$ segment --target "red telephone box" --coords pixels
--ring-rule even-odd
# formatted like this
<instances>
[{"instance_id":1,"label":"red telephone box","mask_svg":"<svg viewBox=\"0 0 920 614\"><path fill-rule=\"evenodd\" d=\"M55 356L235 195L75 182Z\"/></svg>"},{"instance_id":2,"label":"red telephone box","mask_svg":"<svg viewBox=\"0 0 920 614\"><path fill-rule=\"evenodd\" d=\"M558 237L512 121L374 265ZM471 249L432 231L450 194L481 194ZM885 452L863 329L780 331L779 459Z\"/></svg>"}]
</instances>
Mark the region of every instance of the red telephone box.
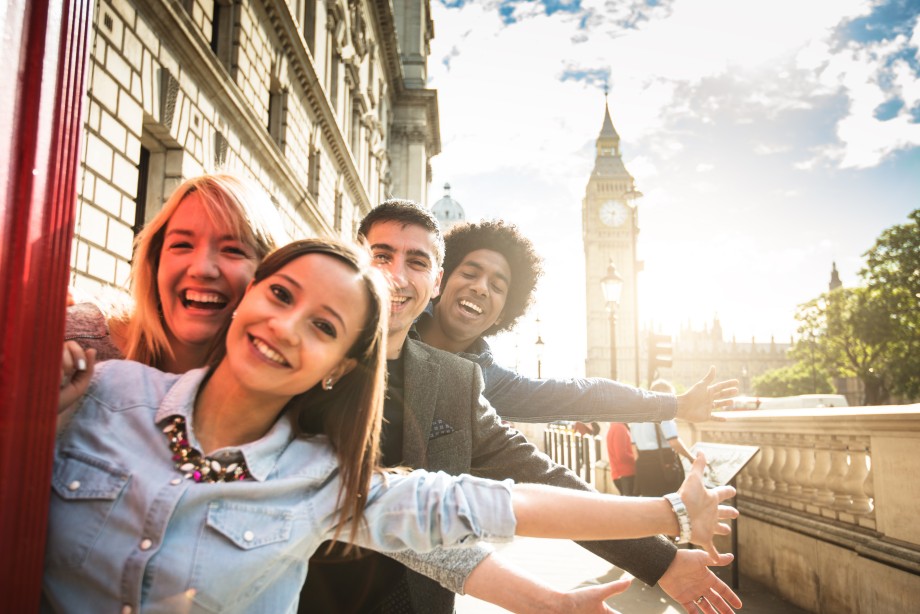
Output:
<instances>
[{"instance_id":1,"label":"red telephone box","mask_svg":"<svg viewBox=\"0 0 920 614\"><path fill-rule=\"evenodd\" d=\"M38 610L42 572L63 329L64 308L74 222L75 188L79 158L84 80L93 7L91 0L8 0L0 48L8 78L0 92L0 289L0 321L4 332L0 348L0 591L6 611L29 612Z\"/></svg>"}]
</instances>

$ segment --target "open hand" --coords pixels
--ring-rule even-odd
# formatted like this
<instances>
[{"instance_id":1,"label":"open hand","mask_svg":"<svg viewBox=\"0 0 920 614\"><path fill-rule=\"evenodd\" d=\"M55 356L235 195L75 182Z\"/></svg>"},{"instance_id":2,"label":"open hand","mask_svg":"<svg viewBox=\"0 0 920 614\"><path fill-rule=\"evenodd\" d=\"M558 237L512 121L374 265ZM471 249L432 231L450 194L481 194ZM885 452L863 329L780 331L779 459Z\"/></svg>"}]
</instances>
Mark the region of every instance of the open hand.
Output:
<instances>
[{"instance_id":1,"label":"open hand","mask_svg":"<svg viewBox=\"0 0 920 614\"><path fill-rule=\"evenodd\" d=\"M658 582L659 587L674 600L678 602L688 614L695 614L699 611L707 613L732 614L736 608L742 608L742 602L735 592L712 572L708 567L712 562L709 554L701 550L689 550L679 549L671 564ZM715 565L724 566L730 564L735 557L731 554L721 554Z\"/></svg>"},{"instance_id":2,"label":"open hand","mask_svg":"<svg viewBox=\"0 0 920 614\"><path fill-rule=\"evenodd\" d=\"M737 396L740 392L738 380L734 379L713 383L716 371L713 365L704 378L696 383L686 392L677 397L678 405L676 417L691 422L701 422L709 420L724 420L720 418L713 418L711 412L720 408L731 406L731 397Z\"/></svg>"},{"instance_id":3,"label":"open hand","mask_svg":"<svg viewBox=\"0 0 920 614\"><path fill-rule=\"evenodd\" d=\"M706 489L703 484L703 475L706 464L704 453L699 453L678 492L690 515L691 531L691 541L700 546L710 555L711 563L716 564L719 560L719 554L714 545L713 540L714 535L728 535L732 530L727 523L721 521L739 517L737 509L719 503L735 496L735 489L730 486L723 486L712 489Z\"/></svg>"},{"instance_id":4,"label":"open hand","mask_svg":"<svg viewBox=\"0 0 920 614\"><path fill-rule=\"evenodd\" d=\"M77 343L73 341L66 341L63 348L61 368L61 379L58 409L61 411L76 402L86 391L92 378L96 353L95 349L85 350Z\"/></svg>"}]
</instances>

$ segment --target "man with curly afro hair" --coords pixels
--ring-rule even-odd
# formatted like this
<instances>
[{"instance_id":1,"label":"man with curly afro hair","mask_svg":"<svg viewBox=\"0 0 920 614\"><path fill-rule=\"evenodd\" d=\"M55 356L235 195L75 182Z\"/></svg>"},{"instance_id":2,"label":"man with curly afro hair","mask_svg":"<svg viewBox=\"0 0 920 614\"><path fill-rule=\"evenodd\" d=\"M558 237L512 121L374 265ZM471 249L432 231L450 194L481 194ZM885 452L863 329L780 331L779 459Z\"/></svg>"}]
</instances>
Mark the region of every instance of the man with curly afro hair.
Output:
<instances>
[{"instance_id":1,"label":"man with curly afro hair","mask_svg":"<svg viewBox=\"0 0 920 614\"><path fill-rule=\"evenodd\" d=\"M619 422L626 415L638 416L638 421L660 421L676 417L694 422L708 419L711 407L725 404L724 398L737 394L737 382L733 380L713 384L714 368L687 392L678 396L647 391L604 378L531 379L505 368L497 363L485 338L513 328L532 302L536 285L543 272L542 261L531 241L522 235L515 225L500 220L456 225L445 237L444 261L439 294L416 322L416 331L422 341L436 348L455 353L480 365L485 379L485 396L505 420L531 422L538 418L548 421L556 419L578 420L584 422ZM713 403L710 393L715 393L719 399Z\"/></svg>"},{"instance_id":2,"label":"man with curly afro hair","mask_svg":"<svg viewBox=\"0 0 920 614\"><path fill-rule=\"evenodd\" d=\"M454 280L464 277L472 279L475 272L484 272L489 266L489 257L497 258L498 269L490 272L493 279L476 280L491 284L496 291L504 296L502 309L497 320L486 328L473 334L473 328L469 328L469 343L480 337L490 337L500 332L511 331L533 302L534 292L538 281L543 273L543 259L536 251L531 241L522 234L516 226L501 220L495 220L455 226L445 238L445 255L440 293L449 292L448 283L456 271L457 275ZM472 321L483 321L479 305L470 305L463 309ZM436 301L436 311L446 306L446 301ZM453 319L439 319L439 322L450 323ZM468 344L453 351L463 351ZM453 330L455 335L462 332Z\"/></svg>"}]
</instances>

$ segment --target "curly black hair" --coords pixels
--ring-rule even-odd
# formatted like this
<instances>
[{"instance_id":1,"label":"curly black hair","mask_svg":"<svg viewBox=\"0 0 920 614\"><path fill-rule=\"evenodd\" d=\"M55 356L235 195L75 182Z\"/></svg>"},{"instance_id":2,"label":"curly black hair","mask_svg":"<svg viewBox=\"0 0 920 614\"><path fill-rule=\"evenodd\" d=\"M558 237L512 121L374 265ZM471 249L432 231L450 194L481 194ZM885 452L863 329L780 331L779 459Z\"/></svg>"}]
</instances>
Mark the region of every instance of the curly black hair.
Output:
<instances>
[{"instance_id":1,"label":"curly black hair","mask_svg":"<svg viewBox=\"0 0 920 614\"><path fill-rule=\"evenodd\" d=\"M537 254L531 241L522 235L516 226L501 220L494 220L456 225L445 235L445 255L441 285L443 291L448 278L470 252L482 249L487 249L501 254L508 262L511 272L511 281L502 317L498 322L484 332L483 336L488 337L503 331L511 330L533 301L533 295L538 279L543 275L543 258Z\"/></svg>"}]
</instances>

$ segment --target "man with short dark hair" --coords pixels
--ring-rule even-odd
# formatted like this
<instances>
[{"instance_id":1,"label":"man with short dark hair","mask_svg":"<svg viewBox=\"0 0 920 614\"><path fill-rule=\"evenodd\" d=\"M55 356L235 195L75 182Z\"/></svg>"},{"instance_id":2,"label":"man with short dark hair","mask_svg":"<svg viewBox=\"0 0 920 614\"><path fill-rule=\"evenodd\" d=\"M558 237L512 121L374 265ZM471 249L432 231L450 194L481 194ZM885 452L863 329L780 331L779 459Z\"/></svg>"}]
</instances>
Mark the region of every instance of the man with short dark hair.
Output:
<instances>
[{"instance_id":1,"label":"man with short dark hair","mask_svg":"<svg viewBox=\"0 0 920 614\"><path fill-rule=\"evenodd\" d=\"M517 432L502 425L499 417L481 394L483 385L480 367L453 354L427 346L409 335L412 324L440 289L443 246L437 222L428 211L408 201L388 201L371 211L361 224L359 233L366 239L378 266L390 276L392 289L388 340L388 391L384 410L383 465L398 465L527 482L539 482L587 490L588 486L565 468L553 463ZM453 594L426 576L394 566L388 558L372 554L355 565L312 559L300 611L409 612L452 612ZM480 588L481 574L503 571L486 550L468 549L420 557L396 557L459 593ZM591 549L652 585L673 565L676 549L668 540L660 538L591 543ZM722 611L730 611L724 599L737 603L737 596L705 568L706 553L683 551L694 560L680 567L683 577L674 582L694 594L687 602L702 595ZM540 586L531 592L513 592L510 585L506 594L476 595L513 609L539 611ZM366 589L360 575L371 573L373 585ZM327 602L319 601L317 595L323 590L333 593ZM722 556L723 565L731 560L729 555Z\"/></svg>"}]
</instances>

